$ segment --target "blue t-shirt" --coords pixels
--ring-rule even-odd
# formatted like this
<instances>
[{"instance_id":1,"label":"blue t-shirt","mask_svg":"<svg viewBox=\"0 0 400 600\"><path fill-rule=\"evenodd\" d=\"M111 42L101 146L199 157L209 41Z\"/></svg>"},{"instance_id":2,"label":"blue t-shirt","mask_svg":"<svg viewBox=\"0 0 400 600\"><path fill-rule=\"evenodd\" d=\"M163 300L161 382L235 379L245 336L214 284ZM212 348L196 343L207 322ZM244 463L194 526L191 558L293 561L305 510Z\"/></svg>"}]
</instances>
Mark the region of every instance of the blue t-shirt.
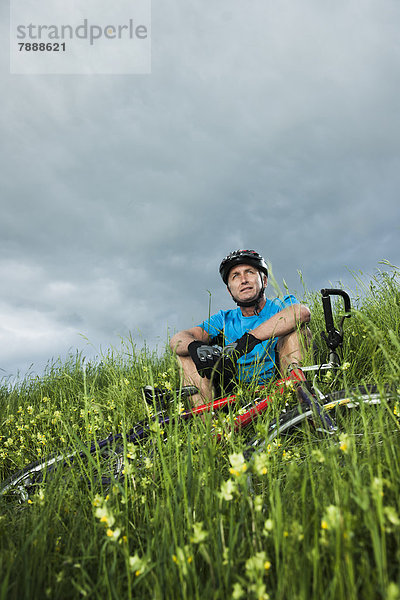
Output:
<instances>
[{"instance_id":1,"label":"blue t-shirt","mask_svg":"<svg viewBox=\"0 0 400 600\"><path fill-rule=\"evenodd\" d=\"M282 300L278 298L271 300L266 298L266 304L259 314L245 317L239 307L233 310L221 310L199 325L213 338L223 333L225 345L235 341L245 333L256 328L260 324L285 308L300 303L293 295L285 295ZM277 338L272 338L259 343L253 350L238 360L237 380L248 382L254 380L258 383L267 382L274 374L276 365L275 358L275 353Z\"/></svg>"}]
</instances>

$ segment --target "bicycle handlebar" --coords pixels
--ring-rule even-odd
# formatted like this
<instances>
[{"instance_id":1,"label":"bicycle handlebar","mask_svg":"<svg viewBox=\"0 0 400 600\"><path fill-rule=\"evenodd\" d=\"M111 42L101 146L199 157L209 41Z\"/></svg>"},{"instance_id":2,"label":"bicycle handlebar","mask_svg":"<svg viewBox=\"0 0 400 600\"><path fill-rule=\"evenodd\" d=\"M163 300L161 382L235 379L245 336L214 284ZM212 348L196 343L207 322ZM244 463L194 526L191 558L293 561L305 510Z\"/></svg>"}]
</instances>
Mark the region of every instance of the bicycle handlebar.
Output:
<instances>
[{"instance_id":1,"label":"bicycle handlebar","mask_svg":"<svg viewBox=\"0 0 400 600\"><path fill-rule=\"evenodd\" d=\"M331 289L323 288L321 291L324 314L327 334L322 331L322 336L325 340L332 353L343 343L343 325L345 318L351 317L351 305L350 298L346 292L340 289ZM336 329L333 318L332 308L330 296L340 296L343 298L344 302L345 313L340 321L338 329Z\"/></svg>"},{"instance_id":2,"label":"bicycle handlebar","mask_svg":"<svg viewBox=\"0 0 400 600\"><path fill-rule=\"evenodd\" d=\"M351 310L351 304L349 295L343 290L339 289L327 289L325 288L320 291L323 297L323 298L328 297L332 295L338 295L342 297L343 297L345 306L345 312L350 312Z\"/></svg>"}]
</instances>

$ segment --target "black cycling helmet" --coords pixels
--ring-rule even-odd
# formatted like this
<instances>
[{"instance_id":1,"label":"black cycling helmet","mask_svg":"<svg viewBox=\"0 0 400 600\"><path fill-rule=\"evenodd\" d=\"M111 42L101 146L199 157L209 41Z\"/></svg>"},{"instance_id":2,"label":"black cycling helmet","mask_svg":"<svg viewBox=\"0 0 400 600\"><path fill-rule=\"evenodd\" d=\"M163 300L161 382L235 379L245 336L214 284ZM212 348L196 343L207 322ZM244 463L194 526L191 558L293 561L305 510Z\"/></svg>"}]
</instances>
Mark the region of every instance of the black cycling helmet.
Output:
<instances>
[{"instance_id":1,"label":"black cycling helmet","mask_svg":"<svg viewBox=\"0 0 400 600\"><path fill-rule=\"evenodd\" d=\"M240 264L248 264L261 271L268 276L268 270L267 265L263 257L254 250L237 250L232 252L222 260L219 269L220 274L225 284L228 285L228 276L231 269L233 267Z\"/></svg>"}]
</instances>

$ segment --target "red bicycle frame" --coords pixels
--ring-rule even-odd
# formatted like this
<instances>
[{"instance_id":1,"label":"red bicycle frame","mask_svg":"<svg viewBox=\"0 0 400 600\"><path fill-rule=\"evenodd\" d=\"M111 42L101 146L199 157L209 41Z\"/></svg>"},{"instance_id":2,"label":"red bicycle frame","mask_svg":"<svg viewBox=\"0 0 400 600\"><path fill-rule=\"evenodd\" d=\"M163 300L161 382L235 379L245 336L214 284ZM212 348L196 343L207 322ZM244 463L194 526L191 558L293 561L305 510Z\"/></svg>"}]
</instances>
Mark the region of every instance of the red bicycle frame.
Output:
<instances>
[{"instance_id":1,"label":"red bicycle frame","mask_svg":"<svg viewBox=\"0 0 400 600\"><path fill-rule=\"evenodd\" d=\"M252 406L243 413L234 417L234 432L242 428L247 426L266 410L273 401L273 393L261 399L255 399ZM201 405L189 408L179 416L183 419L189 419L195 416L211 412L218 411L237 402L237 395L230 395ZM283 394L289 383L293 383L294 379L299 380L294 373L293 376L276 381L275 384L278 389L279 395ZM260 390L265 389L266 386L260 386L256 389Z\"/></svg>"}]
</instances>

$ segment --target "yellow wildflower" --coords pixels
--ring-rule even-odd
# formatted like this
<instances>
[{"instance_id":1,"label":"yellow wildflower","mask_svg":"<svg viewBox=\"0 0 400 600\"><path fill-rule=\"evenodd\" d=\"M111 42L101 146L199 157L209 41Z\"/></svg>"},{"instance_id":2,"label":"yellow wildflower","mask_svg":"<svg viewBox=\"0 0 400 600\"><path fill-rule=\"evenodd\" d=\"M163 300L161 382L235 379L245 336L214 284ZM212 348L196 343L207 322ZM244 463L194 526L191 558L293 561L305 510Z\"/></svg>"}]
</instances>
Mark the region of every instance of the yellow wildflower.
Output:
<instances>
[{"instance_id":1,"label":"yellow wildflower","mask_svg":"<svg viewBox=\"0 0 400 600\"><path fill-rule=\"evenodd\" d=\"M136 577L143 573L146 567L148 560L144 558L140 558L136 553L134 556L130 556L129 559L129 565L130 569L134 572Z\"/></svg>"},{"instance_id":2,"label":"yellow wildflower","mask_svg":"<svg viewBox=\"0 0 400 600\"><path fill-rule=\"evenodd\" d=\"M221 490L219 494L220 499L222 499L226 501L229 501L233 499L233 494L236 490L236 482L235 482L230 479L227 481L222 482L221 486Z\"/></svg>"},{"instance_id":3,"label":"yellow wildflower","mask_svg":"<svg viewBox=\"0 0 400 600\"><path fill-rule=\"evenodd\" d=\"M349 450L351 446L351 439L349 435L344 433L343 433L339 435L340 445L340 450L346 454Z\"/></svg>"},{"instance_id":4,"label":"yellow wildflower","mask_svg":"<svg viewBox=\"0 0 400 600\"><path fill-rule=\"evenodd\" d=\"M205 540L208 536L208 532L203 529L203 522L193 523L193 531L194 529L193 535L191 539L192 543L198 544L204 542Z\"/></svg>"},{"instance_id":5,"label":"yellow wildflower","mask_svg":"<svg viewBox=\"0 0 400 600\"><path fill-rule=\"evenodd\" d=\"M244 458L243 453L234 453L229 456L230 464L231 462L232 468L230 469L230 473L239 476L241 472L242 473L246 472L247 468L247 466Z\"/></svg>"}]
</instances>

